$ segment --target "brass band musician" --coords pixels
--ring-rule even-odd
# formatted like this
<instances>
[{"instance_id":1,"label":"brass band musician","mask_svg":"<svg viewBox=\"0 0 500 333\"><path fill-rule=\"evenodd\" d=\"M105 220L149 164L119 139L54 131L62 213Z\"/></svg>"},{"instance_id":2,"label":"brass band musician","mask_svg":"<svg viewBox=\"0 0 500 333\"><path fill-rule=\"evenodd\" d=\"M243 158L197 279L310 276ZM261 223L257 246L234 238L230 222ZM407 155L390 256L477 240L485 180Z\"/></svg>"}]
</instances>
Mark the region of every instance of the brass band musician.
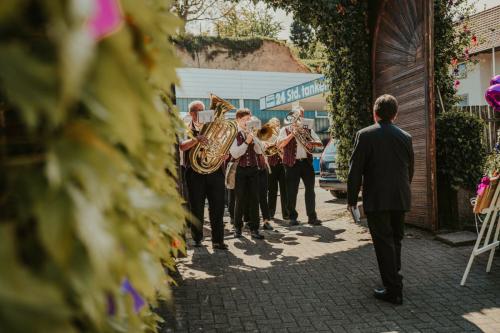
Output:
<instances>
[{"instance_id":1,"label":"brass band musician","mask_svg":"<svg viewBox=\"0 0 500 333\"><path fill-rule=\"evenodd\" d=\"M312 161L312 151L314 147L323 147L320 139L313 128L304 128L302 124L304 117L304 109L300 108L294 111L293 122L281 129L278 138L278 146L283 149L283 164L285 167L285 176L286 180L288 209L291 226L298 225L298 215L296 208L297 195L300 181L302 179L305 189L305 200L308 223L312 225L320 225L321 221L317 217L315 206L315 194L314 190L315 182L315 176ZM295 136L300 135L300 140Z\"/></svg>"},{"instance_id":2,"label":"brass band musician","mask_svg":"<svg viewBox=\"0 0 500 333\"><path fill-rule=\"evenodd\" d=\"M220 196L225 191L224 176L222 166L212 173L206 174L199 173L191 167L189 156L189 151L199 143L207 144L207 139L200 133L202 126L198 121L198 112L206 110L202 101L195 101L189 104L189 112L191 119L188 125L188 130L191 134L191 138L186 137L180 144L180 149L183 154L183 163L185 168L190 210L193 215L200 223L198 224L191 224L191 232L195 247L200 247L203 239L203 228L205 201L208 198L209 210L209 218L211 226L213 249L227 250L227 246L224 242L224 229L223 225L224 203L224 196Z\"/></svg>"}]
</instances>

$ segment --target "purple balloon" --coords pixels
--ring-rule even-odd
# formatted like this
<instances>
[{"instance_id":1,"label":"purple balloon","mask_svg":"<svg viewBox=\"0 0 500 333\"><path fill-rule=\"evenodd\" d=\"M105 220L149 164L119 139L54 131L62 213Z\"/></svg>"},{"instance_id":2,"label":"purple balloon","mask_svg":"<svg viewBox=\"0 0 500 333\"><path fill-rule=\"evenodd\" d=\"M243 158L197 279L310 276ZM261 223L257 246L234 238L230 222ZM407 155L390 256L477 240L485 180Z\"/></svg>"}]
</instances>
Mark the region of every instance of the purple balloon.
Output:
<instances>
[{"instance_id":1,"label":"purple balloon","mask_svg":"<svg viewBox=\"0 0 500 333\"><path fill-rule=\"evenodd\" d=\"M485 98L487 102L490 106L494 108L494 110L500 112L500 84L496 84L491 86L487 89L487 90L485 94Z\"/></svg>"},{"instance_id":2,"label":"purple balloon","mask_svg":"<svg viewBox=\"0 0 500 333\"><path fill-rule=\"evenodd\" d=\"M490 86L492 86L496 84L500 84L500 75L495 75L497 76L492 77L490 81Z\"/></svg>"}]
</instances>

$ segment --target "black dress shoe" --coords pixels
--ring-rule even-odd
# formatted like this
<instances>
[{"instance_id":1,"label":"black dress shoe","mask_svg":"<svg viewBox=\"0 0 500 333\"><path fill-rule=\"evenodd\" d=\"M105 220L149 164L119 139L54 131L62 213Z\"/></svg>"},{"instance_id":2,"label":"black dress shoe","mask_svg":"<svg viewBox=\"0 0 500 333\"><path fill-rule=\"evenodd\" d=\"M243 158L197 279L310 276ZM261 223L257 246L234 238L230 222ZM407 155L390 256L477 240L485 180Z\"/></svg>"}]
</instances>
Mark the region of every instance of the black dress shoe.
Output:
<instances>
[{"instance_id":1,"label":"black dress shoe","mask_svg":"<svg viewBox=\"0 0 500 333\"><path fill-rule=\"evenodd\" d=\"M403 304L402 296L401 292L397 293L393 293L389 292L384 288L378 288L374 290L374 297L380 300L388 302L394 304L399 305Z\"/></svg>"},{"instance_id":2,"label":"black dress shoe","mask_svg":"<svg viewBox=\"0 0 500 333\"><path fill-rule=\"evenodd\" d=\"M322 221L318 219L313 219L315 220L310 220L309 219L308 224L316 226L318 226L322 224Z\"/></svg>"},{"instance_id":3,"label":"black dress shoe","mask_svg":"<svg viewBox=\"0 0 500 333\"><path fill-rule=\"evenodd\" d=\"M228 246L224 243L213 243L213 249L224 250L228 250Z\"/></svg>"},{"instance_id":4,"label":"black dress shoe","mask_svg":"<svg viewBox=\"0 0 500 333\"><path fill-rule=\"evenodd\" d=\"M258 230L256 230L251 232L251 237L252 239L256 239L260 240L264 239L264 236L261 234L260 234Z\"/></svg>"},{"instance_id":5,"label":"black dress shoe","mask_svg":"<svg viewBox=\"0 0 500 333\"><path fill-rule=\"evenodd\" d=\"M295 219L291 219L289 223L290 226L298 226L299 224L299 222Z\"/></svg>"},{"instance_id":6,"label":"black dress shoe","mask_svg":"<svg viewBox=\"0 0 500 333\"><path fill-rule=\"evenodd\" d=\"M234 237L236 238L240 238L242 237L242 233L241 229L236 229L234 232Z\"/></svg>"},{"instance_id":7,"label":"black dress shoe","mask_svg":"<svg viewBox=\"0 0 500 333\"><path fill-rule=\"evenodd\" d=\"M266 220L263 224L263 229L268 230L272 230L274 229L271 225L269 221Z\"/></svg>"}]
</instances>

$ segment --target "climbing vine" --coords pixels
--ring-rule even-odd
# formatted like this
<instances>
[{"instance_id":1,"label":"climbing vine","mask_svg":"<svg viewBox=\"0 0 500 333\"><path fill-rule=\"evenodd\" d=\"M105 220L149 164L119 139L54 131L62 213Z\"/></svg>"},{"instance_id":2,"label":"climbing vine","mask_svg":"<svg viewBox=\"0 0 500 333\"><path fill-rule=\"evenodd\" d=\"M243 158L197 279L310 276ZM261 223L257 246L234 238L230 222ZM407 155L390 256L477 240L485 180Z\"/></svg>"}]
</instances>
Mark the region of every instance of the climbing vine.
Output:
<instances>
[{"instance_id":1,"label":"climbing vine","mask_svg":"<svg viewBox=\"0 0 500 333\"><path fill-rule=\"evenodd\" d=\"M368 2L364 0L323 0L313 1L291 0L267 0L273 7L282 8L293 14L295 18L303 22L307 22L316 32L316 37L325 47L326 66L322 70L330 84L330 94L328 98L328 108L331 119L331 134L337 141L338 152L337 156L338 174L344 181L347 177L349 159L352 152L354 136L356 132L370 123L371 119L371 99L370 38L368 24Z\"/></svg>"},{"instance_id":2,"label":"climbing vine","mask_svg":"<svg viewBox=\"0 0 500 333\"><path fill-rule=\"evenodd\" d=\"M469 53L471 47L476 46L479 42L477 38L470 29L469 24L469 17L473 12L473 7L470 0L434 0L434 58L436 94L436 109L438 113L442 110L441 99L447 112L461 100L456 94L456 90L460 84L459 69L459 64L466 68L469 64L474 62Z\"/></svg>"},{"instance_id":3,"label":"climbing vine","mask_svg":"<svg viewBox=\"0 0 500 333\"><path fill-rule=\"evenodd\" d=\"M235 38L212 36L197 36L186 34L180 35L172 39L177 46L187 51L192 56L193 60L202 53L205 53L207 60L213 60L218 54L226 53L228 57L235 59L243 57L256 51L261 48L265 40L276 42L276 40L263 37L243 37Z\"/></svg>"}]
</instances>

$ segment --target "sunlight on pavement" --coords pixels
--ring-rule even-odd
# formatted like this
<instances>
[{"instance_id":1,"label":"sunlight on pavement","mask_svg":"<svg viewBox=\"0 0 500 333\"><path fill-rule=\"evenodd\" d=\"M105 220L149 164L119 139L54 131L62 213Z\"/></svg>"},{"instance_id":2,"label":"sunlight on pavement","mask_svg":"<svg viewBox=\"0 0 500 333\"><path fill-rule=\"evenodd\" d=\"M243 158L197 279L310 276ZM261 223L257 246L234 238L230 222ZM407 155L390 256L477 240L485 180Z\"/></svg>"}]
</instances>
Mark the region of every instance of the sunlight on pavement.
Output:
<instances>
[{"instance_id":1,"label":"sunlight on pavement","mask_svg":"<svg viewBox=\"0 0 500 333\"><path fill-rule=\"evenodd\" d=\"M493 308L488 308L481 310L478 312L471 312L462 316L462 317L475 325L485 333L495 333L500 332L500 308L497 307Z\"/></svg>"}]
</instances>

